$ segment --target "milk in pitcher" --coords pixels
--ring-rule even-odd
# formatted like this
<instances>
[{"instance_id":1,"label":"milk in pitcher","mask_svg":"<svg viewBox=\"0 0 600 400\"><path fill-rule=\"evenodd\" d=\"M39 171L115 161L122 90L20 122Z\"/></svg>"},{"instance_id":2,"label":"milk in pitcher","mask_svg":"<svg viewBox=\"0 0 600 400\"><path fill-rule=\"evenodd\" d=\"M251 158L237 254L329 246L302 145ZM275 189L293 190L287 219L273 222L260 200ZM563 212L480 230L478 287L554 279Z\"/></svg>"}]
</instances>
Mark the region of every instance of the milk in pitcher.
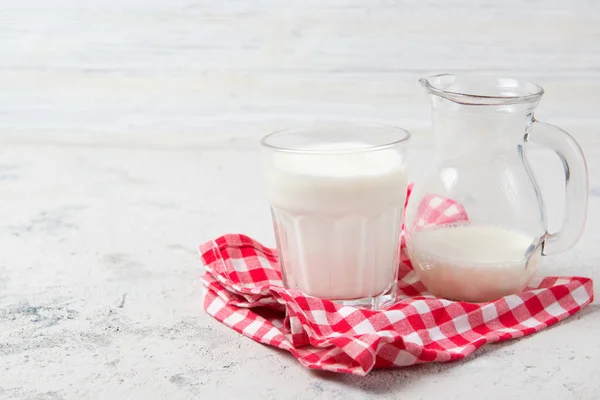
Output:
<instances>
[{"instance_id":1,"label":"milk in pitcher","mask_svg":"<svg viewBox=\"0 0 600 400\"><path fill-rule=\"evenodd\" d=\"M463 226L426 229L412 232L408 241L408 249L411 261L420 278L429 291L440 297L475 302L491 301L503 296L519 292L524 289L537 269L541 258L541 251L536 247L537 239L519 232L495 226L463 225Z\"/></svg>"}]
</instances>

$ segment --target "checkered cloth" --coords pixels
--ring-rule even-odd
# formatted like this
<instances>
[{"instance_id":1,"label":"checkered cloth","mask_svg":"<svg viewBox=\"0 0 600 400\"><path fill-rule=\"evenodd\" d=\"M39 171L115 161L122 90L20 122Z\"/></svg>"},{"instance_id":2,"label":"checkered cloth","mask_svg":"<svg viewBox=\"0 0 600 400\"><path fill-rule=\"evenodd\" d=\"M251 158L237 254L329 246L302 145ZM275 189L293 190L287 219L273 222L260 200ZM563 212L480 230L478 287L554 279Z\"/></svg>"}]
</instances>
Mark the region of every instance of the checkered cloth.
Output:
<instances>
[{"instance_id":1,"label":"checkered cloth","mask_svg":"<svg viewBox=\"0 0 600 400\"><path fill-rule=\"evenodd\" d=\"M246 236L230 234L201 245L200 250L205 272L201 279L205 289L204 307L208 314L232 329L258 342L274 346L291 352L301 364L309 368L361 375L365 375L374 368L396 367L436 361L441 362L463 359L485 344L526 336L558 322L575 313L593 300L593 284L591 279L578 277L549 277L538 279L523 293L504 297L493 302L479 304L451 301L434 297L428 293L412 269L402 241L398 287L399 301L384 310L372 310L343 306L330 301L309 296L298 290L283 288L276 250L268 248ZM421 226L467 220L466 214L460 205L446 199L430 196L425 198L416 223Z\"/></svg>"}]
</instances>

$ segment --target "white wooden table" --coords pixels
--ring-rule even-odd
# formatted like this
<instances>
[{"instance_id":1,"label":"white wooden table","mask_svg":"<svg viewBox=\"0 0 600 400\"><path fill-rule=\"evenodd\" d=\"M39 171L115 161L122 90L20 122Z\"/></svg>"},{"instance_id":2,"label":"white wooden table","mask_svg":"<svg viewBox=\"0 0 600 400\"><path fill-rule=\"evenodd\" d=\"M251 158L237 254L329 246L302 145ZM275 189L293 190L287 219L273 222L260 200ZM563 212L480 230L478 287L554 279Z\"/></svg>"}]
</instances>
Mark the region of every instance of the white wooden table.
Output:
<instances>
[{"instance_id":1,"label":"white wooden table","mask_svg":"<svg viewBox=\"0 0 600 400\"><path fill-rule=\"evenodd\" d=\"M257 399L336 398L468 399L493 398L597 399L600 394L600 306L596 303L566 322L528 338L486 348L464 362L374 372L366 378L320 374L303 369L292 357L243 338L206 316L201 309L200 265L195 246L225 232L242 232L272 245L271 223L261 178L258 138L269 131L321 119L351 119L391 122L414 132L414 165L426 165L431 143L428 101L415 79L434 72L478 71L533 80L547 89L537 116L568 129L580 141L589 160L591 190L588 226L580 244L565 254L544 259L542 273L592 276L600 283L598 238L600 234L600 3L592 1L373 1L343 0L318 1L100 0L5 0L0 7L0 398L22 399L179 399L244 397ZM541 152L537 165L554 227L561 217L560 164Z\"/></svg>"}]
</instances>

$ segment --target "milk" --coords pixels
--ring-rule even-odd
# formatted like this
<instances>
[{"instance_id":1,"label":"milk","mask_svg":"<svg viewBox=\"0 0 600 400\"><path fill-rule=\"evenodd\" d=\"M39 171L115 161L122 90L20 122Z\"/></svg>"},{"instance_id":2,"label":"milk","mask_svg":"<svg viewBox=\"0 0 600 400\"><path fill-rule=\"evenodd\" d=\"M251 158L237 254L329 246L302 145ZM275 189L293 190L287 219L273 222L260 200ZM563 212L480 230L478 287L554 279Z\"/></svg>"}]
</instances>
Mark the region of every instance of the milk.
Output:
<instances>
[{"instance_id":1,"label":"milk","mask_svg":"<svg viewBox=\"0 0 600 400\"><path fill-rule=\"evenodd\" d=\"M281 261L287 285L301 290L310 295L335 300L361 299L380 295L388 290L396 280L399 254L398 250L402 215L406 192L407 181L399 153L392 149L367 152L354 152L338 154L321 153L317 154L276 153L266 167L269 200L271 204ZM352 149L365 147L360 143L338 143L334 145L318 146L319 150Z\"/></svg>"},{"instance_id":2,"label":"milk","mask_svg":"<svg viewBox=\"0 0 600 400\"><path fill-rule=\"evenodd\" d=\"M537 244L537 239L517 231L491 226L465 225L464 226L428 229L413 232L407 240L409 256L417 273L430 292L438 296L450 299L477 302L490 301L506 295L523 291L536 271L540 262L541 254L539 247L532 251Z\"/></svg>"}]
</instances>

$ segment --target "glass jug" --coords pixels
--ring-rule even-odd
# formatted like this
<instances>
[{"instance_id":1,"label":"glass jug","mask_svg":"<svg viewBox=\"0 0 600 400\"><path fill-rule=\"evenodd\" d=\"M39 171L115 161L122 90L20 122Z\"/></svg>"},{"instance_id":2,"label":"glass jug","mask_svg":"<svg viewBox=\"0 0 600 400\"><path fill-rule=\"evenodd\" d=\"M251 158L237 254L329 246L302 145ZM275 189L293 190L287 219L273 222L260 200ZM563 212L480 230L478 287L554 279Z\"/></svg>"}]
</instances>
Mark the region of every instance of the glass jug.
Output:
<instances>
[{"instance_id":1,"label":"glass jug","mask_svg":"<svg viewBox=\"0 0 600 400\"><path fill-rule=\"evenodd\" d=\"M544 92L540 86L515 80L444 74L420 80L432 99L432 119L436 141L436 156L431 168L424 178L416 182L411 193L406 212L405 229L407 251L414 269L425 286L432 294L449 299L476 302L489 301L524 290L538 268L542 255L554 254L571 248L578 240L584 228L587 210L588 179L586 162L580 147L568 133L557 127L535 120L534 112ZM536 143L552 149L562 161L566 186L565 214L561 231L548 234L544 203L527 161L528 143Z\"/></svg>"}]
</instances>

